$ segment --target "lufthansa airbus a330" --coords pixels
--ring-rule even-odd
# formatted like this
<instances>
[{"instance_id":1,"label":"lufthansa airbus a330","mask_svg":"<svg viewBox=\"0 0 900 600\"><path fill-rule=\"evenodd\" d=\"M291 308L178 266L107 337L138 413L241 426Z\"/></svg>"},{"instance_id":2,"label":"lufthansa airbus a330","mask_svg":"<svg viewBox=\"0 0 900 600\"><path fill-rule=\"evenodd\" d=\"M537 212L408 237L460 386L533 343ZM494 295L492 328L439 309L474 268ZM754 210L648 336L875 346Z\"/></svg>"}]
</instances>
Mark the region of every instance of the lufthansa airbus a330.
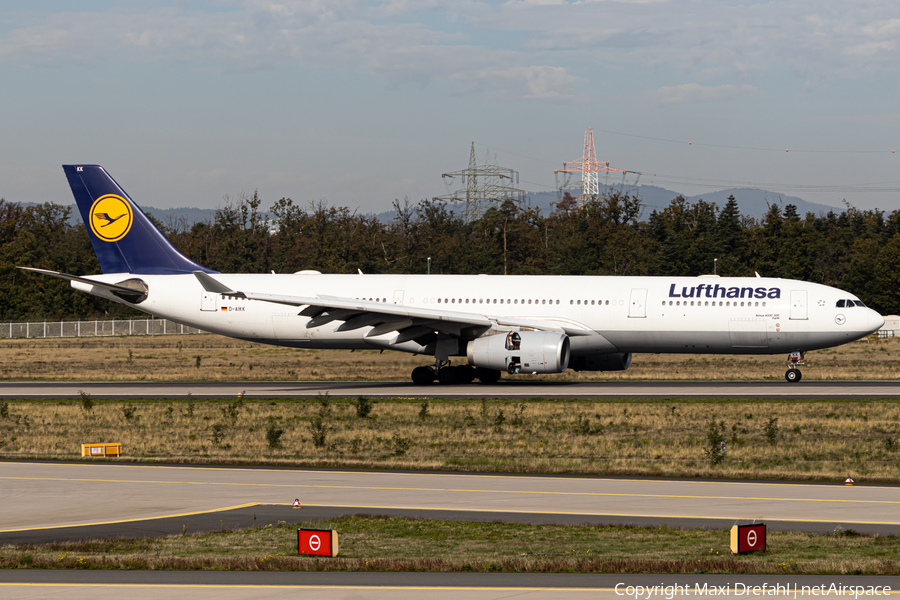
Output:
<instances>
[{"instance_id":1,"label":"lufthansa airbus a330","mask_svg":"<svg viewBox=\"0 0 900 600\"><path fill-rule=\"evenodd\" d=\"M234 338L288 347L334 349L385 349L434 356L434 364L413 369L414 383L496 382L502 374L624 370L630 367L632 353L788 354L787 382L799 382L805 352L840 345L872 334L885 320L850 293L819 284L773 278L552 276L424 275L336 275L304 270L293 274L223 274L199 265L178 251L104 169L96 165L65 165L64 169L104 274L77 276L39 269L27 269L69 280L72 288L134 307L149 314ZM466 358L462 364L450 365L455 357Z\"/></svg>"}]
</instances>

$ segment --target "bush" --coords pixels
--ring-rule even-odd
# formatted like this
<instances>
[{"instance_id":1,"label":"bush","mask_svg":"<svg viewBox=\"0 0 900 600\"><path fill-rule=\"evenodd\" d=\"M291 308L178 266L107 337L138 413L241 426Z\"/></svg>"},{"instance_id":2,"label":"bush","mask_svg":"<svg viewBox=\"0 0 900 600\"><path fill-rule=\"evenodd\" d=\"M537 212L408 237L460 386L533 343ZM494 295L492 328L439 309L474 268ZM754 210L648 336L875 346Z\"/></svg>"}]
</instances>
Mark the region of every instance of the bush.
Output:
<instances>
[{"instance_id":1,"label":"bush","mask_svg":"<svg viewBox=\"0 0 900 600\"><path fill-rule=\"evenodd\" d=\"M711 419L707 426L707 441L704 453L705 458L713 465L719 465L724 461L725 457L723 450L723 444L726 440L724 422L716 423L715 419Z\"/></svg>"},{"instance_id":2,"label":"bush","mask_svg":"<svg viewBox=\"0 0 900 600\"><path fill-rule=\"evenodd\" d=\"M778 433L779 435L778 418L776 417L770 417L764 429L766 438L768 443L773 446L776 445Z\"/></svg>"},{"instance_id":3,"label":"bush","mask_svg":"<svg viewBox=\"0 0 900 600\"><path fill-rule=\"evenodd\" d=\"M211 429L212 432L211 437L212 442L216 445L220 445L224 440L225 436L225 432L227 428L224 424L214 424Z\"/></svg>"},{"instance_id":4,"label":"bush","mask_svg":"<svg viewBox=\"0 0 900 600\"><path fill-rule=\"evenodd\" d=\"M77 390L81 398L82 406L83 410L87 411L91 411L94 405L92 398L89 394L81 390Z\"/></svg>"},{"instance_id":5,"label":"bush","mask_svg":"<svg viewBox=\"0 0 900 600\"><path fill-rule=\"evenodd\" d=\"M368 417L373 409L375 403L374 401L363 396L359 396L356 400L356 413L359 418L364 418Z\"/></svg>"},{"instance_id":6,"label":"bush","mask_svg":"<svg viewBox=\"0 0 900 600\"><path fill-rule=\"evenodd\" d=\"M0 401L0 418L7 420L9 419L9 407L8 402L4 401Z\"/></svg>"},{"instance_id":7,"label":"bush","mask_svg":"<svg viewBox=\"0 0 900 600\"><path fill-rule=\"evenodd\" d=\"M420 410L418 414L419 420L426 420L429 415L429 404L426 400L420 404Z\"/></svg>"},{"instance_id":8,"label":"bush","mask_svg":"<svg viewBox=\"0 0 900 600\"><path fill-rule=\"evenodd\" d=\"M136 419L135 413L136 411L136 407L129 404L125 404L122 408L123 415L126 420L130 422L131 420ZM139 417L136 418L139 419Z\"/></svg>"},{"instance_id":9,"label":"bush","mask_svg":"<svg viewBox=\"0 0 900 600\"><path fill-rule=\"evenodd\" d=\"M242 400L238 400L222 407L221 409L224 417L232 422L232 426L237 421L239 414L240 410L243 406Z\"/></svg>"},{"instance_id":10,"label":"bush","mask_svg":"<svg viewBox=\"0 0 900 600\"><path fill-rule=\"evenodd\" d=\"M502 427L506 420L503 410L499 410L495 417L493 421L493 429L496 434L502 432Z\"/></svg>"},{"instance_id":11,"label":"bush","mask_svg":"<svg viewBox=\"0 0 900 600\"><path fill-rule=\"evenodd\" d=\"M320 415L313 418L309 425L309 429L312 436L312 441L315 447L320 448L325 446L328 429L328 427L325 423L323 417Z\"/></svg>"},{"instance_id":12,"label":"bush","mask_svg":"<svg viewBox=\"0 0 900 600\"><path fill-rule=\"evenodd\" d=\"M411 445L412 442L410 438L401 437L394 435L392 438L392 447L393 451L392 453L396 456L403 456L407 451Z\"/></svg>"},{"instance_id":13,"label":"bush","mask_svg":"<svg viewBox=\"0 0 900 600\"><path fill-rule=\"evenodd\" d=\"M332 413L332 408L330 404L330 400L329 393L327 392L323 395L319 395L318 400L320 407L319 411L319 415L324 418L330 417Z\"/></svg>"},{"instance_id":14,"label":"bush","mask_svg":"<svg viewBox=\"0 0 900 600\"><path fill-rule=\"evenodd\" d=\"M269 449L276 449L281 447L281 438L285 432L284 428L279 428L274 421L269 423L266 433L266 437Z\"/></svg>"}]
</instances>

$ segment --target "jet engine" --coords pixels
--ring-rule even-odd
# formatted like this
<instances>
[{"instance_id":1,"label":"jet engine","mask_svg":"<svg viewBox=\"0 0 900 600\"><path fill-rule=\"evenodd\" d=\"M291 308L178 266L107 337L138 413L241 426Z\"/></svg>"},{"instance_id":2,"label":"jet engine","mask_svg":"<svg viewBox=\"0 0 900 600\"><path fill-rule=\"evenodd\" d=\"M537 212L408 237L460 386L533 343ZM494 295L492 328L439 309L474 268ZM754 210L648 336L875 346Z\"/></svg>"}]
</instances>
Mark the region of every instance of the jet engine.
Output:
<instances>
[{"instance_id":1,"label":"jet engine","mask_svg":"<svg viewBox=\"0 0 900 600\"><path fill-rule=\"evenodd\" d=\"M570 367L575 371L621 371L626 370L630 367L632 359L632 353L609 353L605 354L577 355L573 356L570 362Z\"/></svg>"},{"instance_id":2,"label":"jet engine","mask_svg":"<svg viewBox=\"0 0 900 600\"><path fill-rule=\"evenodd\" d=\"M518 332L513 331L506 334L488 336L469 341L467 347L467 353L469 364L486 369L499 370L510 374L523 373L557 373L564 372L568 366L570 353L568 337L562 333L538 331Z\"/></svg>"}]
</instances>

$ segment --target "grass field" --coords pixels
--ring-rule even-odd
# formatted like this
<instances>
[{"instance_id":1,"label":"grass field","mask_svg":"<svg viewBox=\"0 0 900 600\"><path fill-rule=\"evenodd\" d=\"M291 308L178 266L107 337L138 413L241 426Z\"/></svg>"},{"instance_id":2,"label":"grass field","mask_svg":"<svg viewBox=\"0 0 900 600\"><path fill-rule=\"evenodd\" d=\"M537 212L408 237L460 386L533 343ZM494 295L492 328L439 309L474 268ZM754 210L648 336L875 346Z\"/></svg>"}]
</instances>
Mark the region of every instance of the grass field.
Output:
<instances>
[{"instance_id":1,"label":"grass field","mask_svg":"<svg viewBox=\"0 0 900 600\"><path fill-rule=\"evenodd\" d=\"M432 364L431 357L394 352L300 350L261 345L210 334L174 336L132 336L128 337L0 340L0 380L34 380L123 381L154 380L407 380L414 366ZM568 372L562 374L537 376L519 375L519 379L565 380L738 380L783 379L787 356L670 355L640 354L634 356L632 367L628 371L604 373ZM807 353L804 379L895 379L900 377L900 339L871 338L835 348ZM465 364L465 357L453 359L454 364Z\"/></svg>"},{"instance_id":2,"label":"grass field","mask_svg":"<svg viewBox=\"0 0 900 600\"><path fill-rule=\"evenodd\" d=\"M321 559L297 556L297 526L281 523L273 527L148 539L123 539L0 547L0 568L255 570L339 570L368 571L706 573L763 574L896 574L900 557L898 538L858 535L851 530L830 535L768 532L766 552L737 556L730 555L728 530L685 530L665 527L563 526L498 523L473 523L362 516L358 515L326 521L300 523L303 528L338 530L341 550L338 557Z\"/></svg>"},{"instance_id":3,"label":"grass field","mask_svg":"<svg viewBox=\"0 0 900 600\"><path fill-rule=\"evenodd\" d=\"M80 456L80 444L91 442L122 442L126 460L201 463L265 464L546 473L582 473L841 480L848 476L865 481L900 481L900 403L893 400L827 401L705 399L605 400L431 400L316 399L297 400L145 401L140 402L98 401L85 396L82 400L28 400L0 402L0 457L73 459ZM720 454L720 441L726 441L726 456Z\"/></svg>"}]
</instances>

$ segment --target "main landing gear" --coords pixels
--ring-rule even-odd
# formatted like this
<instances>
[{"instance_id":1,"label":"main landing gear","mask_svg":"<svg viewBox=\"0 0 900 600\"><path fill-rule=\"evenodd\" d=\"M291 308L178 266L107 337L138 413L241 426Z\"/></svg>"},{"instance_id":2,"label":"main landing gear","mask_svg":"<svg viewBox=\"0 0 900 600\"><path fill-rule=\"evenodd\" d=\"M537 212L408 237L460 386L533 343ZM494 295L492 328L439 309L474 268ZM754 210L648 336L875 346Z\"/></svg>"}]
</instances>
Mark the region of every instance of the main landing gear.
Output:
<instances>
[{"instance_id":1,"label":"main landing gear","mask_svg":"<svg viewBox=\"0 0 900 600\"><path fill-rule=\"evenodd\" d=\"M801 352L792 352L789 358L789 367L785 374L786 380L791 383L795 383L801 381L802 377L802 372L796 367L804 365L803 359L805 355L805 352Z\"/></svg>"},{"instance_id":2,"label":"main landing gear","mask_svg":"<svg viewBox=\"0 0 900 600\"><path fill-rule=\"evenodd\" d=\"M461 383L470 383L476 378L485 383L494 383L500 379L501 371L473 367L468 365L452 366L449 361L436 361L434 366L423 366L417 367L412 371L411 378L416 385L428 385L436 381L445 385Z\"/></svg>"}]
</instances>

